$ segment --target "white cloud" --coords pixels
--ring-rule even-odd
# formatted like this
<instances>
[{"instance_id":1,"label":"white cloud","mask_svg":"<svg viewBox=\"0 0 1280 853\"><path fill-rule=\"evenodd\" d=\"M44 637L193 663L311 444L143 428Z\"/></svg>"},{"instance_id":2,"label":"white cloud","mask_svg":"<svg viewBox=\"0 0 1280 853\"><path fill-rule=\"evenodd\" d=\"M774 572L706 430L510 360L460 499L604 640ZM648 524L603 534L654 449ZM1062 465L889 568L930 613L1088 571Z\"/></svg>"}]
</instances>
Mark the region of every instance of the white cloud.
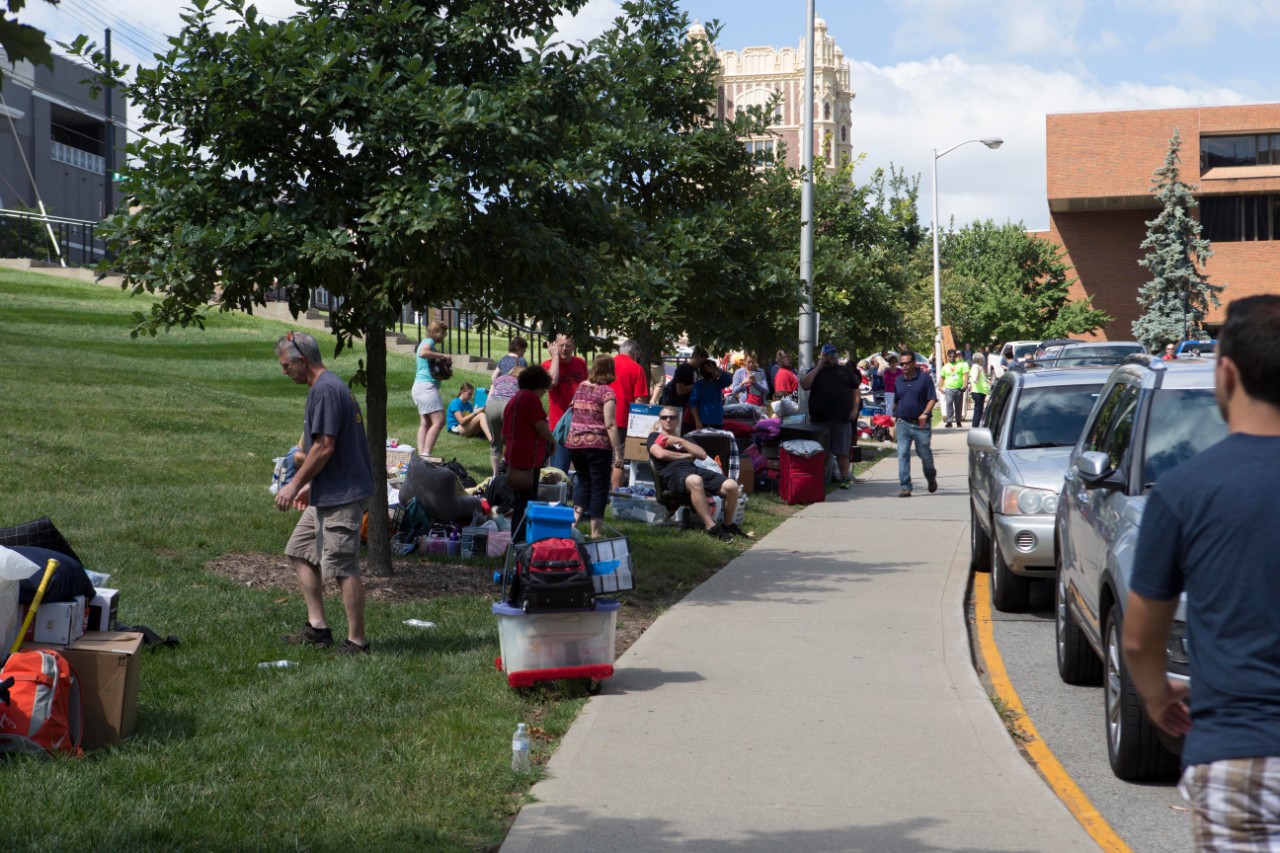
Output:
<instances>
[{"instance_id":1,"label":"white cloud","mask_svg":"<svg viewBox=\"0 0 1280 853\"><path fill-rule=\"evenodd\" d=\"M1266 31L1274 35L1280 30L1280 5L1273 0L1234 0L1226 4L1219 0L1117 0L1120 6L1149 16L1148 20L1155 24L1155 33L1147 45L1152 49L1163 49L1169 47L1210 44L1217 36L1220 28L1248 31L1255 36Z\"/></svg>"},{"instance_id":2,"label":"white cloud","mask_svg":"<svg viewBox=\"0 0 1280 853\"><path fill-rule=\"evenodd\" d=\"M964 224L979 219L1023 221L1029 228L1044 229L1049 222L1045 195L1045 118L1048 113L1178 107L1202 104L1232 104L1248 100L1234 89L1204 84L1185 86L1126 83L1107 87L1066 71L1041 71L1024 64L976 64L952 56L880 67L867 63L852 62L852 79L855 92L853 130L855 151L867 151L862 179L872 168L894 164L921 176L920 207L922 222L931 220L933 148L941 150L968 139L998 136L1005 140L1004 147L991 151L978 144L964 146L939 160L940 221Z\"/></svg>"},{"instance_id":3,"label":"white cloud","mask_svg":"<svg viewBox=\"0 0 1280 853\"><path fill-rule=\"evenodd\" d=\"M560 39L568 43L586 42L603 33L622 12L621 4L612 0L591 0L575 15L562 15L557 17L555 26Z\"/></svg>"},{"instance_id":4,"label":"white cloud","mask_svg":"<svg viewBox=\"0 0 1280 853\"><path fill-rule=\"evenodd\" d=\"M978 56L1011 55L1015 56L1068 55L1076 52L1076 34L1085 13L1086 0L1059 0L1052 4L1031 0L1005 0L995 12L989 0L901 0L897 8L901 23L895 35L895 44L899 51L913 56L932 48Z\"/></svg>"}]
</instances>

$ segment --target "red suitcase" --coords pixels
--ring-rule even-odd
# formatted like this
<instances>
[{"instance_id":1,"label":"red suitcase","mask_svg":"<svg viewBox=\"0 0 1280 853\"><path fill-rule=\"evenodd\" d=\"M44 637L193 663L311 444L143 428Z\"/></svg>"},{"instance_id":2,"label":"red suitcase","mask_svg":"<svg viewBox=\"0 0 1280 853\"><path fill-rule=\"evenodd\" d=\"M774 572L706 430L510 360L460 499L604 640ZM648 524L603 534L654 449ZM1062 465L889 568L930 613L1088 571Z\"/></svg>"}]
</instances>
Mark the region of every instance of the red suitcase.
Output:
<instances>
[{"instance_id":1,"label":"red suitcase","mask_svg":"<svg viewBox=\"0 0 1280 853\"><path fill-rule=\"evenodd\" d=\"M780 476L779 495L788 504L805 504L825 501L826 453L818 453L808 457L799 456L791 453L784 447L780 449Z\"/></svg>"}]
</instances>

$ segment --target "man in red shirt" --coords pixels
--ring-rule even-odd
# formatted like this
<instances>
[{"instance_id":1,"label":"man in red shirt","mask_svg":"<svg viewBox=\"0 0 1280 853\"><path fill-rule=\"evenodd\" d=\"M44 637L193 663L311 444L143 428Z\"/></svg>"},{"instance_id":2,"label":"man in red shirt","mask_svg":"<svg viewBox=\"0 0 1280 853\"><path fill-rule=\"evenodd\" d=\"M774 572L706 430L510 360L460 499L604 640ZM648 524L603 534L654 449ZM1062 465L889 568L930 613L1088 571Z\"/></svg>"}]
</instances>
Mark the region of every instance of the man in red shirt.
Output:
<instances>
[{"instance_id":1,"label":"man in red shirt","mask_svg":"<svg viewBox=\"0 0 1280 853\"><path fill-rule=\"evenodd\" d=\"M625 436L629 418L629 409L632 402L647 403L649 395L648 376L642 364L640 344L632 339L626 339L620 346L618 355L614 357L615 379L611 386L616 398L617 422L620 434ZM626 468L624 463L615 462L611 478L611 487L616 489L624 485Z\"/></svg>"},{"instance_id":2,"label":"man in red shirt","mask_svg":"<svg viewBox=\"0 0 1280 853\"><path fill-rule=\"evenodd\" d=\"M550 376L552 385L548 395L548 422L553 430L566 410L570 407L579 384L587 379L588 371L585 360L574 354L575 346L572 336L560 334L548 346L549 359L541 364ZM567 449L557 444L551 458L551 466L568 473L570 469L570 455Z\"/></svg>"}]
</instances>

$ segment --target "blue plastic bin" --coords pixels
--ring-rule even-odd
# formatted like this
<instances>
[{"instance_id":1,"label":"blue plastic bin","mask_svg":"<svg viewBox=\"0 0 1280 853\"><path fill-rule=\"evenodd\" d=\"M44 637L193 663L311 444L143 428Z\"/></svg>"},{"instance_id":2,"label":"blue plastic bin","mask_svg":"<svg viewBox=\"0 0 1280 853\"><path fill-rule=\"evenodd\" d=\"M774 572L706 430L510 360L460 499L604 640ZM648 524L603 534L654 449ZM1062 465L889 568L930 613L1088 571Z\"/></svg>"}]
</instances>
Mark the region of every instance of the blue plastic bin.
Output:
<instances>
[{"instance_id":1,"label":"blue plastic bin","mask_svg":"<svg viewBox=\"0 0 1280 853\"><path fill-rule=\"evenodd\" d=\"M537 502L530 502L527 507L525 519L526 541L531 542L549 538L571 538L574 518L574 509L570 506L560 506Z\"/></svg>"}]
</instances>

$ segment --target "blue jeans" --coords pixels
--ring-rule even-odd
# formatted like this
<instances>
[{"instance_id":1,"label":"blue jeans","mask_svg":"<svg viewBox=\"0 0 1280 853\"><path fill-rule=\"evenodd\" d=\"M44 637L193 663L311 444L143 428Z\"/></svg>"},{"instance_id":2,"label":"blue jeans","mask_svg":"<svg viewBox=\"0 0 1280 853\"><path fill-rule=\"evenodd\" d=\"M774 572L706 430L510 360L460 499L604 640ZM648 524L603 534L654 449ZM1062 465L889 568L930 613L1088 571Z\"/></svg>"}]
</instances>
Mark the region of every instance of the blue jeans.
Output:
<instances>
[{"instance_id":1,"label":"blue jeans","mask_svg":"<svg viewBox=\"0 0 1280 853\"><path fill-rule=\"evenodd\" d=\"M555 444L549 462L550 467L557 468L565 472L568 476L572 477L571 464L571 456L568 448L558 444Z\"/></svg>"},{"instance_id":2,"label":"blue jeans","mask_svg":"<svg viewBox=\"0 0 1280 853\"><path fill-rule=\"evenodd\" d=\"M910 450L914 440L917 454L921 461L926 479L936 479L936 473L931 447L931 427L921 427L916 423L899 419L896 424L898 448L899 478L901 488L908 491L912 489L910 470Z\"/></svg>"}]
</instances>

